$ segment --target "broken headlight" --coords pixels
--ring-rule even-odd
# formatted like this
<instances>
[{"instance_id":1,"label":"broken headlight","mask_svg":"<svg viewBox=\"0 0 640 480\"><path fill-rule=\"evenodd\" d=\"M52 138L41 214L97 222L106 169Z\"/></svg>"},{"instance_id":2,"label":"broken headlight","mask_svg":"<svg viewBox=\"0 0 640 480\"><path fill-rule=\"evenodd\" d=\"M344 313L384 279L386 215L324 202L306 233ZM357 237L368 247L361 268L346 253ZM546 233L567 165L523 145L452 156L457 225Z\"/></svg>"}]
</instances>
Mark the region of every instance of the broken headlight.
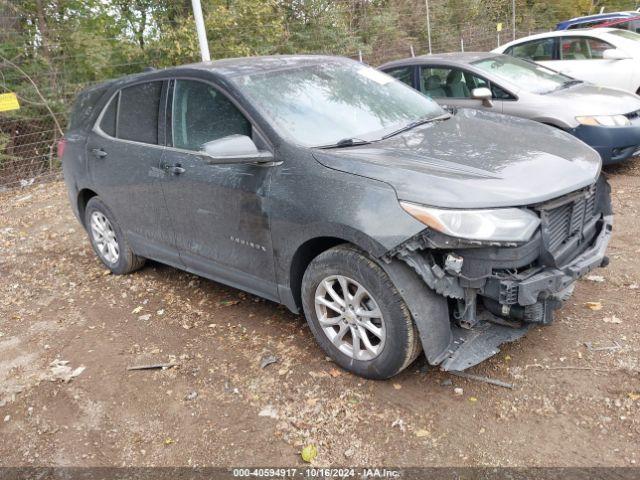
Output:
<instances>
[{"instance_id":1,"label":"broken headlight","mask_svg":"<svg viewBox=\"0 0 640 480\"><path fill-rule=\"evenodd\" d=\"M510 208L470 210L441 209L400 201L402 208L416 219L433 229L450 236L469 240L490 241L525 242L529 240L537 229L540 223L539 217L531 211L518 208Z\"/></svg>"}]
</instances>

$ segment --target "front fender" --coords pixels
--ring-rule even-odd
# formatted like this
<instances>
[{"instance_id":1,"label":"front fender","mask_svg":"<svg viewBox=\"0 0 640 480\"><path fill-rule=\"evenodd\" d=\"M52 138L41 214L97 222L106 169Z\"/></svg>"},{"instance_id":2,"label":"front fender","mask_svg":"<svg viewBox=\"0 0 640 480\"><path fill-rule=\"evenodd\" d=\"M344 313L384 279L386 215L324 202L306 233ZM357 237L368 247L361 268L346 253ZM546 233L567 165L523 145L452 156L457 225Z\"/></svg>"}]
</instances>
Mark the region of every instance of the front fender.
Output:
<instances>
[{"instance_id":1,"label":"front fender","mask_svg":"<svg viewBox=\"0 0 640 480\"><path fill-rule=\"evenodd\" d=\"M394 259L389 263L381 263L382 267L389 276L408 307L418 330L423 349L429 364L434 365L439 364L450 355L450 347L453 341L453 337L450 320L447 299L443 296L439 295L429 288L425 284L411 268L401 260Z\"/></svg>"}]
</instances>

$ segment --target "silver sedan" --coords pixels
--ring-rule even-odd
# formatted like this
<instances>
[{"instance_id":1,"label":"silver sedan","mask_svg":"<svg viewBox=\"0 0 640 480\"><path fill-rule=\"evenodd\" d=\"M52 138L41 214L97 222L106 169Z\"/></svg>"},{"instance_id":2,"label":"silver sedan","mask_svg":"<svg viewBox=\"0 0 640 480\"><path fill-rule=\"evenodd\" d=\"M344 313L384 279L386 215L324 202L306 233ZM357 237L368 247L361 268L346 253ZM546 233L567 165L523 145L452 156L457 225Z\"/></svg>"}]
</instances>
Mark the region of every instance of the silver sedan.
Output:
<instances>
[{"instance_id":1,"label":"silver sedan","mask_svg":"<svg viewBox=\"0 0 640 480\"><path fill-rule=\"evenodd\" d=\"M385 72L432 98L440 104L449 107L484 109L534 120L566 131L579 138L599 152L604 163L617 163L640 153L640 97L620 90L601 87L566 76L543 66L501 54L489 53L450 53L409 58L388 63L379 68Z\"/></svg>"}]
</instances>

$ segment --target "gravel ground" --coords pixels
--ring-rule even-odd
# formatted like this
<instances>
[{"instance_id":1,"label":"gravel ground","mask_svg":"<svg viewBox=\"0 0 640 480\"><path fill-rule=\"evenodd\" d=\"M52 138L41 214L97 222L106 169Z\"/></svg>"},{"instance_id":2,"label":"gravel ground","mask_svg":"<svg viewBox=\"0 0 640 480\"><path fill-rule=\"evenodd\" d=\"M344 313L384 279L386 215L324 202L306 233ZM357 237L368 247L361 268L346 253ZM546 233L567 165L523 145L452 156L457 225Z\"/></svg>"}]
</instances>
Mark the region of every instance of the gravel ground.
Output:
<instances>
[{"instance_id":1,"label":"gravel ground","mask_svg":"<svg viewBox=\"0 0 640 480\"><path fill-rule=\"evenodd\" d=\"M302 466L300 451L308 443L318 446L314 465L467 466L632 466L640 464L640 240L638 236L640 201L640 160L609 170L617 218L610 254L612 265L578 284L575 295L560 312L553 326L534 329L521 341L505 346L499 355L469 371L515 384L511 390L439 372L421 359L396 378L381 382L363 380L338 369L316 346L302 316L294 316L281 306L154 262L130 276L111 276L94 256L85 234L71 213L63 183L53 183L0 193L0 466L181 466ZM128 371L129 366L170 362L178 365L164 370ZM278 360L262 369L261 361L272 354Z\"/></svg>"}]
</instances>

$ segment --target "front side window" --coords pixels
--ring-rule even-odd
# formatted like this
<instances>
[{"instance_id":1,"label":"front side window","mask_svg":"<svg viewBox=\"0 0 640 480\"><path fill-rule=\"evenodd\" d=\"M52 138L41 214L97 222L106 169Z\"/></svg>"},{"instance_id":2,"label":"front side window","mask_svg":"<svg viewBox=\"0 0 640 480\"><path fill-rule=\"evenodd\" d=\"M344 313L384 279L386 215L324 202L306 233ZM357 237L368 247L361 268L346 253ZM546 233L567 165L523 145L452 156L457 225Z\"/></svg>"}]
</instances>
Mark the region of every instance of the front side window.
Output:
<instances>
[{"instance_id":1,"label":"front side window","mask_svg":"<svg viewBox=\"0 0 640 480\"><path fill-rule=\"evenodd\" d=\"M515 58L504 56L498 56L473 62L474 66L479 69L485 71L495 77L500 78L529 92L541 94L556 90L574 81L573 79L549 69L543 66Z\"/></svg>"},{"instance_id":2,"label":"front side window","mask_svg":"<svg viewBox=\"0 0 640 480\"><path fill-rule=\"evenodd\" d=\"M230 100L212 86L202 82L190 80L176 80L173 97L172 120L173 146L179 148L196 151L200 151L205 143L235 134L251 136L251 124Z\"/></svg>"},{"instance_id":3,"label":"front side window","mask_svg":"<svg viewBox=\"0 0 640 480\"><path fill-rule=\"evenodd\" d=\"M344 139L371 140L378 139L417 120L435 118L445 114L441 107L405 84L382 72L353 61L338 60L264 72L252 73L238 76L232 79L282 136L290 138L295 143L306 146L330 146Z\"/></svg>"},{"instance_id":4,"label":"front side window","mask_svg":"<svg viewBox=\"0 0 640 480\"><path fill-rule=\"evenodd\" d=\"M421 67L421 88L422 92L435 98L443 97L452 98L471 98L473 90L477 88L491 88L488 81L467 71L458 68L440 67L426 67Z\"/></svg>"},{"instance_id":5,"label":"front side window","mask_svg":"<svg viewBox=\"0 0 640 480\"><path fill-rule=\"evenodd\" d=\"M413 67L409 66L410 67L402 67L394 68L390 70L386 70L385 73L410 86L413 87Z\"/></svg>"},{"instance_id":6,"label":"front side window","mask_svg":"<svg viewBox=\"0 0 640 480\"><path fill-rule=\"evenodd\" d=\"M582 60L603 59L603 51L613 48L610 44L598 39L583 37L562 37L560 44L560 56L561 60Z\"/></svg>"},{"instance_id":7,"label":"front side window","mask_svg":"<svg viewBox=\"0 0 640 480\"><path fill-rule=\"evenodd\" d=\"M120 96L116 136L121 139L150 144L158 144L158 124L160 97L162 86L162 81L155 81L124 88L120 91Z\"/></svg>"},{"instance_id":8,"label":"front side window","mask_svg":"<svg viewBox=\"0 0 640 480\"><path fill-rule=\"evenodd\" d=\"M518 58L521 58L534 61L550 61L554 59L554 46L555 42L553 38L546 38L544 39L536 40L513 46L508 53L508 54Z\"/></svg>"}]
</instances>

